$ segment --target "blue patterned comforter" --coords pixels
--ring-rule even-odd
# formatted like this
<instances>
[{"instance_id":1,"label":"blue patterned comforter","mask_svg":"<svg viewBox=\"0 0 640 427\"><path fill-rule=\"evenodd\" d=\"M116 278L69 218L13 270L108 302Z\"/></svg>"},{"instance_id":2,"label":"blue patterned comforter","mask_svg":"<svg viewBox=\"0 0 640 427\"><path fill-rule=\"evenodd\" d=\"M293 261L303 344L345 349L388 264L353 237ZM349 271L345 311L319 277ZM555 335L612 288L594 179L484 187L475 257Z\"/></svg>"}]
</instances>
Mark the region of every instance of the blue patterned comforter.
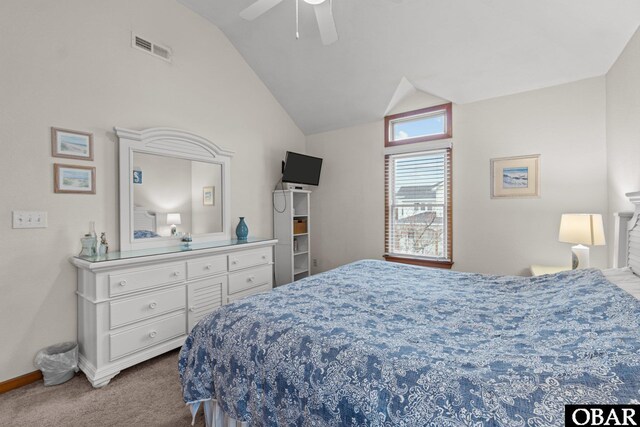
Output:
<instances>
[{"instance_id":1,"label":"blue patterned comforter","mask_svg":"<svg viewBox=\"0 0 640 427\"><path fill-rule=\"evenodd\" d=\"M151 238L156 237L160 237L158 234L152 231L148 230L134 230L134 239Z\"/></svg>"},{"instance_id":2,"label":"blue patterned comforter","mask_svg":"<svg viewBox=\"0 0 640 427\"><path fill-rule=\"evenodd\" d=\"M228 416L259 426L332 426L355 425L380 426L563 426L564 403L640 403L640 302L606 280L599 270L582 270L532 278L488 276L413 267L377 261L360 261L220 308L196 325L181 350L179 368L185 402L216 399Z\"/></svg>"}]
</instances>

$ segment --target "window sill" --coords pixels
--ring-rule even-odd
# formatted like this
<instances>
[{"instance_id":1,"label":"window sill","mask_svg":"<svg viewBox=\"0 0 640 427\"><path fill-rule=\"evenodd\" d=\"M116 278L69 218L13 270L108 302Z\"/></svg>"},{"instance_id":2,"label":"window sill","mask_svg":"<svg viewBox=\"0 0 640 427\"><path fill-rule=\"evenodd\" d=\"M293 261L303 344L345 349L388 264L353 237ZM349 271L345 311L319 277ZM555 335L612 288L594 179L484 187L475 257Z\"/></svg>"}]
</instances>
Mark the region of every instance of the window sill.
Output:
<instances>
[{"instance_id":1,"label":"window sill","mask_svg":"<svg viewBox=\"0 0 640 427\"><path fill-rule=\"evenodd\" d=\"M402 257L386 255L384 257L386 261L407 264L416 265L426 267L446 269L451 269L454 263L451 261L446 261L428 260L417 258Z\"/></svg>"}]
</instances>

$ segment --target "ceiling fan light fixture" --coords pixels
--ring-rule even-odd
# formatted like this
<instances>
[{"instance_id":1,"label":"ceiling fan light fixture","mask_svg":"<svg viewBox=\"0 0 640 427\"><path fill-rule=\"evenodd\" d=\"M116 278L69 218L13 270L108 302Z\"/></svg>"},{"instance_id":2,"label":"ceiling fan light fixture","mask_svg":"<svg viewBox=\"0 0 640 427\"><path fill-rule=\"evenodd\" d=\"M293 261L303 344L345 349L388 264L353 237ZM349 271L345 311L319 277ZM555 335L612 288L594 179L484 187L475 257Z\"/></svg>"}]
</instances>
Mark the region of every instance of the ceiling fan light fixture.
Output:
<instances>
[{"instance_id":1,"label":"ceiling fan light fixture","mask_svg":"<svg viewBox=\"0 0 640 427\"><path fill-rule=\"evenodd\" d=\"M326 46L334 43L338 40L338 36L332 9L333 0L302 0L307 4L312 5L316 16L322 42ZM240 16L245 19L251 21L265 13L282 2L284 0L256 0L254 3L240 12ZM299 39L299 0L295 0L296 12L296 39Z\"/></svg>"}]
</instances>

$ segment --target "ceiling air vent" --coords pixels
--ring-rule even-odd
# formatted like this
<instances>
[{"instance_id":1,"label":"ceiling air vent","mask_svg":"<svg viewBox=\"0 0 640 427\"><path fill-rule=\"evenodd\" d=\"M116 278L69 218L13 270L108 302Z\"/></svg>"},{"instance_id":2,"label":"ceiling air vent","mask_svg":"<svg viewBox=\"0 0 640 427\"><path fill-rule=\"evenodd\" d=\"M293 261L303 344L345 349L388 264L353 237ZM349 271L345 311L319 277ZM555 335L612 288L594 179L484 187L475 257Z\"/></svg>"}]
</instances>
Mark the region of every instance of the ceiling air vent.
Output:
<instances>
[{"instance_id":1,"label":"ceiling air vent","mask_svg":"<svg viewBox=\"0 0 640 427\"><path fill-rule=\"evenodd\" d=\"M132 47L169 62L171 62L171 50L167 47L160 45L154 43L145 39L134 33L132 33Z\"/></svg>"}]
</instances>

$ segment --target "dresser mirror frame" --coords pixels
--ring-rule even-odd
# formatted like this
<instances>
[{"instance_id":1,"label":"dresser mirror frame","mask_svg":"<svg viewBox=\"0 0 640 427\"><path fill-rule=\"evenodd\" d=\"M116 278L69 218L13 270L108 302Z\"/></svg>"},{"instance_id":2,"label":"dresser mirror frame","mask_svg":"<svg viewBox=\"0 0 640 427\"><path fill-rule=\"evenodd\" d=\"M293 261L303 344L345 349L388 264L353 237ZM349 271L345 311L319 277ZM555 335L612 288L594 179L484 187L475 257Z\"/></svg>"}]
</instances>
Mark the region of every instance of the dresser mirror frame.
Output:
<instances>
[{"instance_id":1,"label":"dresser mirror frame","mask_svg":"<svg viewBox=\"0 0 640 427\"><path fill-rule=\"evenodd\" d=\"M221 168L221 178L222 224L222 231L208 234L192 234L193 243L200 243L212 241L230 240L231 232L231 220L230 216L231 200L231 159L234 153L221 147L205 138L186 131L168 128L151 128L139 131L116 127L115 131L119 141L119 178L120 200L120 251L177 246L182 245L181 237L175 236L134 239L134 186L133 181L134 153L145 153L180 159L219 164Z\"/></svg>"}]
</instances>

